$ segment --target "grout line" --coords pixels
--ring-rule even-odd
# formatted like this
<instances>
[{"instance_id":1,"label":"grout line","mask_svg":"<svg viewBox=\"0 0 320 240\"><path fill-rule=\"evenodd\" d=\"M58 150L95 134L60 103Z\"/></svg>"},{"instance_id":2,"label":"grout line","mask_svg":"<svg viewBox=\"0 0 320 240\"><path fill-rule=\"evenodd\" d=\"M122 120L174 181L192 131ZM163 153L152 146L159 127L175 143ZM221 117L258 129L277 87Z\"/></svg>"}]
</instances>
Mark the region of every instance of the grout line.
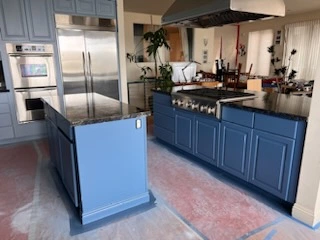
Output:
<instances>
[{"instance_id":1,"label":"grout line","mask_svg":"<svg viewBox=\"0 0 320 240\"><path fill-rule=\"evenodd\" d=\"M33 195L32 208L30 218L30 226L28 234L28 240L35 240L39 238L36 234L37 230L37 221L36 223L37 215L37 211L39 206L40 200L40 186L41 170L42 166L41 161L43 156L41 151L38 145L34 140L33 142L33 147L35 148L37 155L37 167L35 179L35 183Z\"/></svg>"},{"instance_id":2,"label":"grout line","mask_svg":"<svg viewBox=\"0 0 320 240\"><path fill-rule=\"evenodd\" d=\"M158 201L161 205L162 204L174 215L183 223L188 226L192 230L199 235L199 237L203 239L204 240L208 240L208 237L207 237L202 233L194 226L185 218L174 208L170 205L162 198L160 196L157 192L156 195L154 194L156 199L156 204ZM153 188L152 191L153 193L155 192Z\"/></svg>"},{"instance_id":3,"label":"grout line","mask_svg":"<svg viewBox=\"0 0 320 240\"><path fill-rule=\"evenodd\" d=\"M251 231L242 236L243 237L238 238L238 240L243 240L247 239L252 236L268 228L269 227L273 226L285 220L286 218L287 217L282 216L278 218L273 221L259 227L258 228ZM270 236L270 233L269 234Z\"/></svg>"}]
</instances>

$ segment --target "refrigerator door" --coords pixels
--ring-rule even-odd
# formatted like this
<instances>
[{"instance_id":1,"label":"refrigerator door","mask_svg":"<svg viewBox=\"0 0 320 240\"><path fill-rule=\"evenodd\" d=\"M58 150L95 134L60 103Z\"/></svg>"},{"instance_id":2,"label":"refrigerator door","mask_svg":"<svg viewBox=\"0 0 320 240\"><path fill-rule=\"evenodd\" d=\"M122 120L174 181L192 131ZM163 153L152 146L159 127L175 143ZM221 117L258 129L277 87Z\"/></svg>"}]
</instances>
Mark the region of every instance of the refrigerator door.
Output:
<instances>
[{"instance_id":1,"label":"refrigerator door","mask_svg":"<svg viewBox=\"0 0 320 240\"><path fill-rule=\"evenodd\" d=\"M61 29L57 29L59 49L60 53L60 58L61 64L64 89L64 94L84 93L88 92L89 88L88 83L88 73L85 46L84 36L84 32L80 30Z\"/></svg>"},{"instance_id":2,"label":"refrigerator door","mask_svg":"<svg viewBox=\"0 0 320 240\"><path fill-rule=\"evenodd\" d=\"M118 62L116 34L115 32L103 31L84 31L86 49L87 53L88 73L91 90L89 91L98 93L115 99L119 99L118 76Z\"/></svg>"}]
</instances>

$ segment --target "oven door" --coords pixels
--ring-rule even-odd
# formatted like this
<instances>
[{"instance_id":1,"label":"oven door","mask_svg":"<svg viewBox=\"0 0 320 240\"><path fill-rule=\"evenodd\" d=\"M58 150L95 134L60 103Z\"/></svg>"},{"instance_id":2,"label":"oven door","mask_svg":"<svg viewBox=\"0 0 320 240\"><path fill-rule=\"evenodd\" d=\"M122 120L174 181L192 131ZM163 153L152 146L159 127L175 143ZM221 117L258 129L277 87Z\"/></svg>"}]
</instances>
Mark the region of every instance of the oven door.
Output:
<instances>
[{"instance_id":1,"label":"oven door","mask_svg":"<svg viewBox=\"0 0 320 240\"><path fill-rule=\"evenodd\" d=\"M12 75L14 88L28 88L37 87L56 86L56 81L54 67L54 60L52 54L10 54L9 57Z\"/></svg>"},{"instance_id":2,"label":"oven door","mask_svg":"<svg viewBox=\"0 0 320 240\"><path fill-rule=\"evenodd\" d=\"M17 111L17 117L18 123L25 123L31 121L40 120L44 119L44 110L43 103L40 98L44 98L52 104L58 106L57 89L55 88L36 88L34 89L23 89L15 90L16 107Z\"/></svg>"}]
</instances>

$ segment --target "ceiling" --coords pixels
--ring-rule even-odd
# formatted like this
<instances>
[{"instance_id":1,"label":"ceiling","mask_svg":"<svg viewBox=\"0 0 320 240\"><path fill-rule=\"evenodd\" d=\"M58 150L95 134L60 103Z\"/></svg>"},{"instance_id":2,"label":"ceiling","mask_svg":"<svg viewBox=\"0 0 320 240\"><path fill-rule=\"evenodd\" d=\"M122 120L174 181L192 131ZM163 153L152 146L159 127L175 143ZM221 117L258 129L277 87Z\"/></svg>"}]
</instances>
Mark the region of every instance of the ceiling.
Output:
<instances>
[{"instance_id":1,"label":"ceiling","mask_svg":"<svg viewBox=\"0 0 320 240\"><path fill-rule=\"evenodd\" d=\"M124 10L129 12L133 12L150 14L159 15L163 15L170 6L174 1L175 0L124 0ZM286 14L294 14L312 11L314 11L318 9L320 10L320 1L318 0L284 0L286 7Z\"/></svg>"}]
</instances>

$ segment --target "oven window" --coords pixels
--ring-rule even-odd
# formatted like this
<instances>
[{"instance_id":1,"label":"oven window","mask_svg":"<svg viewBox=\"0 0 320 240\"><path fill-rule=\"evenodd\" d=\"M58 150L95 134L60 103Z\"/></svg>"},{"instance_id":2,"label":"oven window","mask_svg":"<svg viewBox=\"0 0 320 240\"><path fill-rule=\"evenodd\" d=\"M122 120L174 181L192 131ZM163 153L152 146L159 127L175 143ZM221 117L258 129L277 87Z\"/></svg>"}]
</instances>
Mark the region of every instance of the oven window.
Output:
<instances>
[{"instance_id":1,"label":"oven window","mask_svg":"<svg viewBox=\"0 0 320 240\"><path fill-rule=\"evenodd\" d=\"M47 68L46 64L20 64L21 76L24 77L44 77L48 76L47 69Z\"/></svg>"}]
</instances>

